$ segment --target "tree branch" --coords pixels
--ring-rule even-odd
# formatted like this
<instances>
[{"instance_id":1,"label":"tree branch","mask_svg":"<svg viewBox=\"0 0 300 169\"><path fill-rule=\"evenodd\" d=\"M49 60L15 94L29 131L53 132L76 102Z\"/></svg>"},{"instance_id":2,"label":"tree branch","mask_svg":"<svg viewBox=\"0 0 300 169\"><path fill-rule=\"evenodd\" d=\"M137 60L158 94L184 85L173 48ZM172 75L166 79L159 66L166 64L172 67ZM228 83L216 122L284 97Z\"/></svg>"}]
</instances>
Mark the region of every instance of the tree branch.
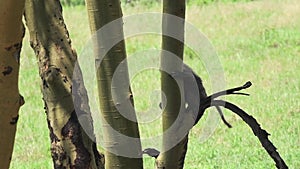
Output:
<instances>
[{"instance_id":1,"label":"tree branch","mask_svg":"<svg viewBox=\"0 0 300 169\"><path fill-rule=\"evenodd\" d=\"M268 138L270 134L265 130L261 128L259 123L257 122L255 118L249 115L244 111L237 106L229 102L221 100L212 100L210 104L203 105L203 107L202 107L204 110L212 106L222 106L225 108L230 110L242 118L249 126L252 130L255 136L257 136L262 145L268 153L270 156L275 162L278 169L288 169L288 167L277 151L277 149Z\"/></svg>"}]
</instances>

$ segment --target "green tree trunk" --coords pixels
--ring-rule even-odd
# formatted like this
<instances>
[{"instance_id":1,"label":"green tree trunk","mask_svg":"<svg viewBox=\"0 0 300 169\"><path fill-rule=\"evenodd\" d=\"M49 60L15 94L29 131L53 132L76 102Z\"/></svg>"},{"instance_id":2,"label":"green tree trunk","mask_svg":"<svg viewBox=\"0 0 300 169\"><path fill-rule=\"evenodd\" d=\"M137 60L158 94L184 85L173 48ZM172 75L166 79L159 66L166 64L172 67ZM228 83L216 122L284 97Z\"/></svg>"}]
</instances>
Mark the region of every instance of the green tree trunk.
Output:
<instances>
[{"instance_id":1,"label":"green tree trunk","mask_svg":"<svg viewBox=\"0 0 300 169\"><path fill-rule=\"evenodd\" d=\"M97 71L97 77L100 102L100 107L104 123L103 128L104 132L105 152L105 168L112 169L138 169L143 168L141 145L139 137L139 130L135 112L133 106L133 98L129 83L128 66L126 60L126 53L122 24L122 13L119 0L86 0L86 3L89 17L90 29L95 38L94 45L96 59ZM102 28L107 24L117 19L120 19L114 22L115 24L100 32L96 35L98 29ZM120 74L116 78L116 84L111 81L115 72ZM108 45L116 40L122 40L115 44L111 49ZM101 55L104 51L108 51L103 58ZM116 70L119 65L121 69ZM116 132L112 133L112 128Z\"/></svg>"},{"instance_id":2,"label":"green tree trunk","mask_svg":"<svg viewBox=\"0 0 300 169\"><path fill-rule=\"evenodd\" d=\"M76 63L77 56L75 50L72 49L71 42L66 26L63 19L60 1L42 0L26 0L25 13L26 22L30 35L30 41L31 45L34 50L38 60L39 71L42 82L41 86L44 100L47 117L48 127L50 131L51 147L51 153L54 164L54 168L70 168L95 169L104 168L104 157L98 153L93 132L93 126L90 111L89 113L88 103L84 87L79 74L78 80L74 80L73 75L74 67ZM87 131L91 134L89 137L82 127L79 122L79 118L85 118L90 127ZM72 93L77 95L73 102Z\"/></svg>"},{"instance_id":3,"label":"green tree trunk","mask_svg":"<svg viewBox=\"0 0 300 169\"><path fill-rule=\"evenodd\" d=\"M25 30L22 21L22 17L24 10L24 0L0 0L0 169L8 169L10 164L14 143L15 136L18 117L18 113L19 109L24 103L23 97L19 94L18 83L19 65L20 53L22 45L22 41L24 36Z\"/></svg>"},{"instance_id":4,"label":"green tree trunk","mask_svg":"<svg viewBox=\"0 0 300 169\"><path fill-rule=\"evenodd\" d=\"M173 18L168 15L164 15L162 24L163 28L162 46L162 50L166 52L162 52L161 59L161 66L162 70L168 71L168 73L162 71L161 76L161 83L162 90L166 97L167 103L163 113L163 129L164 133L163 138L163 149L156 162L157 168L174 169L179 169L183 168L186 151L187 150L188 134L183 130L185 123L180 121L182 114L178 112L183 111L184 105L184 98L183 83L182 79L178 78L177 82L171 77L169 73L175 72L182 72L183 65L179 59L183 60L184 42L184 20L180 19L181 18L185 19L185 0L163 0L163 14L168 14L173 15ZM171 52L171 53L175 55L175 58L169 57L170 56L167 52ZM172 35L177 37L177 39L166 35ZM175 16L179 17L178 19L174 19L174 15Z\"/></svg>"}]
</instances>

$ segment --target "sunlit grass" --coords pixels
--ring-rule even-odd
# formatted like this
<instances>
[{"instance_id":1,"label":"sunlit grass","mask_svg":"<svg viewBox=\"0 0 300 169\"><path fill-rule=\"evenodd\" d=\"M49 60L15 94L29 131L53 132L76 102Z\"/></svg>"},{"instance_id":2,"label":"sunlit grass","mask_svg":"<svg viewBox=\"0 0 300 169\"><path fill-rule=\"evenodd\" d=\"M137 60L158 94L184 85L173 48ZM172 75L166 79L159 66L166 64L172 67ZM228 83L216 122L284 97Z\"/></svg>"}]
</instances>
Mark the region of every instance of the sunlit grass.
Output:
<instances>
[{"instance_id":1,"label":"sunlit grass","mask_svg":"<svg viewBox=\"0 0 300 169\"><path fill-rule=\"evenodd\" d=\"M300 6L298 0L266 0L243 3L217 3L199 7L190 5L187 9L187 20L201 30L211 41L217 51L224 70L227 87L239 86L250 79L254 85L246 91L252 95L250 97L232 96L226 98L243 108L250 114L254 116L271 135L270 138L277 147L282 156L290 167L295 169L300 166L299 160L300 156L300 70ZM207 116L191 131L188 151L185 165L187 169L198 168L212 169L219 168L238 168L242 169L251 168L260 169L275 168L272 161L247 126L236 116L225 110L225 115L234 128L229 129L222 123L218 126L215 133L204 143L198 142L202 127ZM26 103L21 110L11 168L15 169L40 168L53 168L50 152L50 142L41 94L39 87L40 79L38 73L38 67L33 53L29 46L28 33L24 40L21 64L20 81L20 92L25 98ZM64 8L65 20L69 30L73 45L79 55L87 43L90 34L85 7ZM144 112L148 110L154 89L160 89L159 74L156 70L148 70L136 75L132 80L133 91L136 96L135 103L137 111ZM137 52L148 49L160 49L160 36L144 36L127 39L128 56ZM191 51L186 50L185 61L203 78L204 84L208 89L208 93L211 93L211 85L206 71L201 62ZM152 123L140 126L142 138L148 138L160 132L159 119ZM123 14L127 15L145 12L160 11L160 7L125 6ZM154 168L154 159L145 157L145 169ZM139 116L145 116L141 112Z\"/></svg>"}]
</instances>

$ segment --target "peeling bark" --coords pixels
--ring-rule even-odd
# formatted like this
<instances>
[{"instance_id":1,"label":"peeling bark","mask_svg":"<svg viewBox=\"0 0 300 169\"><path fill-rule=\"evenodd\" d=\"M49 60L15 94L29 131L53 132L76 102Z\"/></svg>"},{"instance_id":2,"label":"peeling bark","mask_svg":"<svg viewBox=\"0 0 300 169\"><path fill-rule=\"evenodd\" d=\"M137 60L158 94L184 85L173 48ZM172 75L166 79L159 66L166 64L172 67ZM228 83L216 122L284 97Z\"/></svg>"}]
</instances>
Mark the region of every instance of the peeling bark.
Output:
<instances>
[{"instance_id":1,"label":"peeling bark","mask_svg":"<svg viewBox=\"0 0 300 169\"><path fill-rule=\"evenodd\" d=\"M22 21L22 16L24 9L24 0L19 1L13 0L2 0L0 3L0 73L0 140L0 169L8 169L9 167L13 150L15 136L18 118L19 117L18 113L19 109L24 103L24 99L19 93L18 84L19 64L19 60L21 48L25 30Z\"/></svg>"},{"instance_id":2,"label":"peeling bark","mask_svg":"<svg viewBox=\"0 0 300 169\"><path fill-rule=\"evenodd\" d=\"M80 72L77 72L76 78L73 73L77 57L75 50L72 49L68 31L64 22L62 14L62 8L59 1L41 0L26 0L25 15L26 22L30 35L30 43L38 59L39 71L41 79L41 85L47 118L48 127L50 132L51 148L51 153L55 169L67 168L84 169L97 169L104 168L104 156L99 154L96 148L95 137L93 133L93 127L91 115L88 105L88 100ZM82 116L88 119L89 126L88 133L83 129L78 120Z\"/></svg>"}]
</instances>

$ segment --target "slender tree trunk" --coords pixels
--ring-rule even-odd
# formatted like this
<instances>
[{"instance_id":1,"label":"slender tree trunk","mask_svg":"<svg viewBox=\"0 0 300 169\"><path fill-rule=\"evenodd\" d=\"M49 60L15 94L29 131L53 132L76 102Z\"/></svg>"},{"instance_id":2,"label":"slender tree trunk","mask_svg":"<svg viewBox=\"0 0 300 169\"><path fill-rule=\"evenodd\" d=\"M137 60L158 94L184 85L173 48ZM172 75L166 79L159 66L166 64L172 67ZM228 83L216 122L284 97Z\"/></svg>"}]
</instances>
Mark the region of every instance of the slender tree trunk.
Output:
<instances>
[{"instance_id":1,"label":"slender tree trunk","mask_svg":"<svg viewBox=\"0 0 300 169\"><path fill-rule=\"evenodd\" d=\"M64 23L60 1L42 0L26 0L25 13L26 22L30 35L30 41L31 45L34 50L38 60L39 67L39 71L42 82L41 86L44 100L47 117L48 127L50 131L51 147L51 153L54 164L54 168L69 168L92 169L104 168L103 156L99 154L96 147L91 116L89 111L85 88L80 80L80 69L76 75L78 80L74 80L73 74L77 56L75 50L72 49L71 42L66 26ZM89 123L88 135L81 126L78 119L85 117L88 124ZM74 101L72 97L72 92L76 94Z\"/></svg>"},{"instance_id":2,"label":"slender tree trunk","mask_svg":"<svg viewBox=\"0 0 300 169\"><path fill-rule=\"evenodd\" d=\"M99 91L100 105L102 115L104 122L103 122L105 149L105 168L128 169L134 169L143 168L141 145L139 135L138 125L133 105L133 98L129 83L128 66L126 60L126 53L122 24L123 26L122 13L119 0L86 0L87 7L91 32L94 36L94 45L96 60L97 78ZM95 32L102 27L118 18L119 20L114 22L114 24L99 32ZM115 75L118 74L114 82L112 81L113 75ZM111 49L110 44L116 42ZM121 69L116 70L119 65ZM109 53L104 54L105 50ZM106 56L101 57L102 54Z\"/></svg>"},{"instance_id":3,"label":"slender tree trunk","mask_svg":"<svg viewBox=\"0 0 300 169\"><path fill-rule=\"evenodd\" d=\"M24 103L23 97L19 94L18 83L19 65L20 53L25 30L22 21L22 17L24 10L24 0L0 0L0 169L8 169L9 167L13 150L15 136L18 117L18 113L19 109Z\"/></svg>"},{"instance_id":4,"label":"slender tree trunk","mask_svg":"<svg viewBox=\"0 0 300 169\"><path fill-rule=\"evenodd\" d=\"M185 123L177 119L182 119L182 114L178 112L182 112L184 108L184 98L183 83L182 79L178 78L177 82L168 74L174 72L182 72L183 64L180 60L183 60L184 42L184 20L180 19L179 18L185 18L185 0L163 0L163 14L169 14L174 16L165 15L163 17L163 24L162 22L163 30L162 45L161 66L162 70L161 76L162 80L162 90L166 97L167 103L163 113L163 129L164 133L163 138L163 150L157 159L157 168L174 169L179 169L183 168L186 151L187 149L188 133L182 129ZM170 35L179 38L177 39L170 37ZM174 56L173 58L168 52L171 52ZM179 17L178 20L173 16ZM169 71L167 73L163 71Z\"/></svg>"}]
</instances>

